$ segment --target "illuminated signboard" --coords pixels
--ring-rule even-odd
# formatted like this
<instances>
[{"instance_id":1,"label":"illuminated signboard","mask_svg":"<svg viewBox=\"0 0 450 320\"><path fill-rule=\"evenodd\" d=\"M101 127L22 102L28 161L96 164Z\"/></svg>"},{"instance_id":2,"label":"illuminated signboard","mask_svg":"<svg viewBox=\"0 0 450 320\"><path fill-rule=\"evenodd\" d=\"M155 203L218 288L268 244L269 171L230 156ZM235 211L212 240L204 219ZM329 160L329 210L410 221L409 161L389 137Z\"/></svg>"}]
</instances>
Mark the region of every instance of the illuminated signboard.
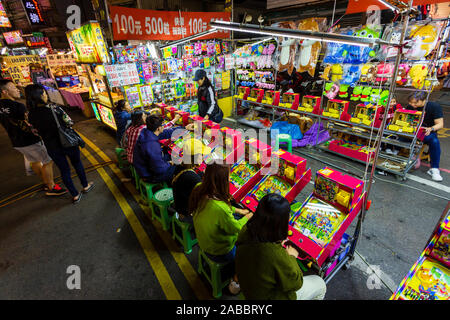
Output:
<instances>
[{"instance_id":1,"label":"illuminated signboard","mask_svg":"<svg viewBox=\"0 0 450 320\"><path fill-rule=\"evenodd\" d=\"M23 43L24 41L20 30L16 30L16 31L7 32L3 33L3 35L7 44L16 44Z\"/></svg>"},{"instance_id":2,"label":"illuminated signboard","mask_svg":"<svg viewBox=\"0 0 450 320\"><path fill-rule=\"evenodd\" d=\"M91 105L94 112L95 116L98 121L102 122L101 118L98 111L96 103L91 102Z\"/></svg>"},{"instance_id":3,"label":"illuminated signboard","mask_svg":"<svg viewBox=\"0 0 450 320\"><path fill-rule=\"evenodd\" d=\"M0 2L0 27L6 27L11 28L11 24L8 18L5 10L1 1Z\"/></svg>"},{"instance_id":4,"label":"illuminated signboard","mask_svg":"<svg viewBox=\"0 0 450 320\"><path fill-rule=\"evenodd\" d=\"M97 104L97 108L101 117L103 123L104 123L115 130L117 130L117 129L113 114L112 109L111 109L100 104Z\"/></svg>"},{"instance_id":5,"label":"illuminated signboard","mask_svg":"<svg viewBox=\"0 0 450 320\"><path fill-rule=\"evenodd\" d=\"M22 0L24 8L31 24L36 25L43 25L46 23L45 22L42 15L42 10L37 0Z\"/></svg>"},{"instance_id":6,"label":"illuminated signboard","mask_svg":"<svg viewBox=\"0 0 450 320\"><path fill-rule=\"evenodd\" d=\"M100 26L98 22L90 22L77 29L75 29L66 33L70 47L76 54L77 62L84 63L105 63L109 62L109 58L105 43Z\"/></svg>"}]
</instances>

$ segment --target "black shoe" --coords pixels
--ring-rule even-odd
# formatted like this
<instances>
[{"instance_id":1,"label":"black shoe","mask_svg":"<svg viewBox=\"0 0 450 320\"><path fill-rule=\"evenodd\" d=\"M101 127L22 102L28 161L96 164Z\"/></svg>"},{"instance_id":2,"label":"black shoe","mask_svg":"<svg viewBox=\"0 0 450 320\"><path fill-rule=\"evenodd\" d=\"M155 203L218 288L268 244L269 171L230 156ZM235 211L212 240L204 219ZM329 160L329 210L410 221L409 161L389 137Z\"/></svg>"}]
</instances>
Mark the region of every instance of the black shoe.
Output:
<instances>
[{"instance_id":1,"label":"black shoe","mask_svg":"<svg viewBox=\"0 0 450 320\"><path fill-rule=\"evenodd\" d=\"M62 188L57 184L55 184L52 190L48 190L48 188L47 187L46 195L49 196L59 196L63 195L67 193L67 190Z\"/></svg>"},{"instance_id":2,"label":"black shoe","mask_svg":"<svg viewBox=\"0 0 450 320\"><path fill-rule=\"evenodd\" d=\"M73 204L75 204L79 202L81 200L82 196L82 194L84 193L80 192L77 197L78 197L76 200L74 196L73 200Z\"/></svg>"}]
</instances>

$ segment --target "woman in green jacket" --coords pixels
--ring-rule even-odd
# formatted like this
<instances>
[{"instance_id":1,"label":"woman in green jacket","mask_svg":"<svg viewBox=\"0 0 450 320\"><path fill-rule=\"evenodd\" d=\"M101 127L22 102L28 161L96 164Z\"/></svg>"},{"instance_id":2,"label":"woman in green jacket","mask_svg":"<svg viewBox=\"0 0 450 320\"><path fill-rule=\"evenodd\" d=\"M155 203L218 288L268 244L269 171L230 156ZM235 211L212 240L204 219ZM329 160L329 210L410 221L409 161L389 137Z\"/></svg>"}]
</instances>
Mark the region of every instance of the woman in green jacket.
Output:
<instances>
[{"instance_id":1,"label":"woman in green jacket","mask_svg":"<svg viewBox=\"0 0 450 320\"><path fill-rule=\"evenodd\" d=\"M322 301L326 292L326 286L324 281L321 277L313 275L304 277L296 259L298 251L289 245L284 248L283 243L287 238L290 213L290 204L285 198L276 194L268 194L261 199L253 217L241 231L236 243L237 249L235 261L236 272L242 292L246 299L255 300L308 300L313 299Z\"/></svg>"},{"instance_id":2,"label":"woman in green jacket","mask_svg":"<svg viewBox=\"0 0 450 320\"><path fill-rule=\"evenodd\" d=\"M230 167L226 165L222 165L213 163L207 166L202 182L196 186L191 195L190 200L189 210L193 215L194 227L198 241L199 246L211 260L220 263L226 263L234 261L236 249L235 244L239 232L253 214L247 210L240 209L236 208L231 205L232 198L229 192L229 179ZM235 294L239 292L239 286L235 278L230 282L229 291ZM234 216L236 213L243 217L237 220Z\"/></svg>"}]
</instances>

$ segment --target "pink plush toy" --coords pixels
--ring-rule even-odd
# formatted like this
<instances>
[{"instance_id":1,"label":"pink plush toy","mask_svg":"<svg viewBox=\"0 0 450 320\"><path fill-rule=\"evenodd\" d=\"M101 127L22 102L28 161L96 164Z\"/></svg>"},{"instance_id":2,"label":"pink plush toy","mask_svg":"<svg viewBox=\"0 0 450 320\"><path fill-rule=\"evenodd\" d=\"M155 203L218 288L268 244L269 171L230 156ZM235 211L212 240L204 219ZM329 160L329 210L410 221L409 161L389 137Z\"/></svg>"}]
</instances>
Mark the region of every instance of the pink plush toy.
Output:
<instances>
[{"instance_id":1,"label":"pink plush toy","mask_svg":"<svg viewBox=\"0 0 450 320\"><path fill-rule=\"evenodd\" d=\"M329 100L330 98L330 100L335 98L339 91L339 86L334 83L326 95Z\"/></svg>"},{"instance_id":2,"label":"pink plush toy","mask_svg":"<svg viewBox=\"0 0 450 320\"><path fill-rule=\"evenodd\" d=\"M386 63L382 62L377 67L377 73L375 81L378 82L383 82L381 83L388 81L392 76L394 69L394 65L390 63Z\"/></svg>"},{"instance_id":3,"label":"pink plush toy","mask_svg":"<svg viewBox=\"0 0 450 320\"><path fill-rule=\"evenodd\" d=\"M400 64L396 81L397 85L405 86L407 84L408 80L408 73L410 69L410 66L407 64Z\"/></svg>"}]
</instances>

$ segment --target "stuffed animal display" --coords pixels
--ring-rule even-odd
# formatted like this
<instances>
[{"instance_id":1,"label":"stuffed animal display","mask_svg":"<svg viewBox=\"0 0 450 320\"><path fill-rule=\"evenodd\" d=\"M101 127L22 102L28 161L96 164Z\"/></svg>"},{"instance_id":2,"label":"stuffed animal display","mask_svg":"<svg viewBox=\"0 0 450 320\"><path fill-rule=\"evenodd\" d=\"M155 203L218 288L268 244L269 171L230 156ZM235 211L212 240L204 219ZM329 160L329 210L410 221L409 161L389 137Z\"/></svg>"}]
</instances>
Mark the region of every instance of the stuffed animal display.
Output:
<instances>
[{"instance_id":1,"label":"stuffed animal display","mask_svg":"<svg viewBox=\"0 0 450 320\"><path fill-rule=\"evenodd\" d=\"M400 64L399 67L397 76L396 81L397 85L401 86L405 86L408 82L408 73L410 69L409 65L407 64Z\"/></svg>"},{"instance_id":2,"label":"stuffed animal display","mask_svg":"<svg viewBox=\"0 0 450 320\"><path fill-rule=\"evenodd\" d=\"M281 71L287 71L290 76L293 72L294 66L294 62L297 50L297 39L283 37L280 40L280 52L278 70ZM297 28L296 24L292 21L282 22L279 24L280 28L295 29Z\"/></svg>"},{"instance_id":3,"label":"stuffed animal display","mask_svg":"<svg viewBox=\"0 0 450 320\"><path fill-rule=\"evenodd\" d=\"M378 83L384 83L390 80L392 77L394 70L394 65L390 63L385 63L383 62L377 65L377 73L375 81Z\"/></svg>"},{"instance_id":4,"label":"stuffed animal display","mask_svg":"<svg viewBox=\"0 0 450 320\"><path fill-rule=\"evenodd\" d=\"M422 89L425 83L425 79L426 79L428 73L428 69L427 65L418 63L420 64L417 64L413 65L409 71L408 75L410 79L411 83L412 86L418 89Z\"/></svg>"},{"instance_id":5,"label":"stuffed animal display","mask_svg":"<svg viewBox=\"0 0 450 320\"><path fill-rule=\"evenodd\" d=\"M361 69L359 65L345 65L344 73L344 77L342 79L340 83L349 85L353 86L359 81L361 72Z\"/></svg>"},{"instance_id":6,"label":"stuffed animal display","mask_svg":"<svg viewBox=\"0 0 450 320\"><path fill-rule=\"evenodd\" d=\"M308 72L313 78L315 71L316 65L322 46L320 41L305 39L300 42L300 52L297 65L297 71L301 73L302 72ZM315 18L309 18L300 21L298 28L300 30L320 31L319 23L323 24L327 20Z\"/></svg>"},{"instance_id":7,"label":"stuffed animal display","mask_svg":"<svg viewBox=\"0 0 450 320\"><path fill-rule=\"evenodd\" d=\"M408 37L410 48L406 51L405 56L407 59L411 59L418 60L423 58L430 54L432 50L436 47L437 42L439 33L442 25L436 22L432 23L418 24L411 26Z\"/></svg>"}]
</instances>

